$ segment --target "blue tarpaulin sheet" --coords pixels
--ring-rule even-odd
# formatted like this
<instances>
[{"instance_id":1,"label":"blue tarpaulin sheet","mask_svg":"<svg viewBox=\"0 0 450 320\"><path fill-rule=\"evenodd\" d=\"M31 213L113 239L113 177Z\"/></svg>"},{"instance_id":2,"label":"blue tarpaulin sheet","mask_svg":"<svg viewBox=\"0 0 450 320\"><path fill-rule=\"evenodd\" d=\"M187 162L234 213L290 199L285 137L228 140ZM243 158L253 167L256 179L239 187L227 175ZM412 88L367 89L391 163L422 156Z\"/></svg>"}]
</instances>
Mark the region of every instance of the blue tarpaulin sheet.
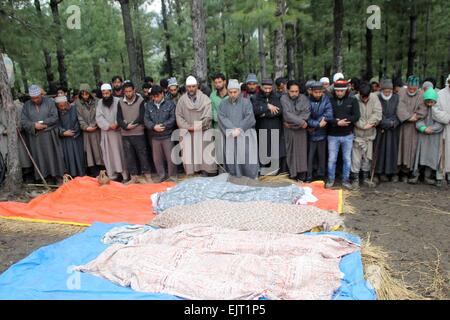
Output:
<instances>
[{"instance_id":1,"label":"blue tarpaulin sheet","mask_svg":"<svg viewBox=\"0 0 450 320\"><path fill-rule=\"evenodd\" d=\"M21 261L12 266L0 276L0 299L5 300L13 299L24 300L148 300L176 300L181 298L175 296L157 293L143 293L135 292L130 288L118 286L107 280L88 274L71 271L74 266L83 265L94 259L108 247L101 242L103 235L113 228L125 224L108 224L96 223L82 233L73 236L60 242L38 249ZM375 291L364 278L363 268L360 251L343 257L340 266L341 270L345 275L340 288L331 299L344 300L372 300L376 299ZM359 238L346 233L334 232L332 234L346 238L358 244L361 242Z\"/></svg>"}]
</instances>

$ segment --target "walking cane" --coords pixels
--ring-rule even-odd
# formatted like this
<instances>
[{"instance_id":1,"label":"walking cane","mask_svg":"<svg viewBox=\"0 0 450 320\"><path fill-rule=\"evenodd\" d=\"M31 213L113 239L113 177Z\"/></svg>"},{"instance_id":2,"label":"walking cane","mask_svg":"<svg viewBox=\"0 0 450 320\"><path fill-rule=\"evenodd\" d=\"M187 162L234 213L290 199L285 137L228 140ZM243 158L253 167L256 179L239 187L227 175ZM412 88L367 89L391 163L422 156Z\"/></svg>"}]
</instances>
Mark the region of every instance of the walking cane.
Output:
<instances>
[{"instance_id":1,"label":"walking cane","mask_svg":"<svg viewBox=\"0 0 450 320\"><path fill-rule=\"evenodd\" d=\"M49 185L47 183L40 170L30 152L26 144L22 135L21 134L19 129L17 127L17 132L22 142L29 157L32 162L35 169L38 174L43 182L44 186L48 189L50 189Z\"/></svg>"}]
</instances>

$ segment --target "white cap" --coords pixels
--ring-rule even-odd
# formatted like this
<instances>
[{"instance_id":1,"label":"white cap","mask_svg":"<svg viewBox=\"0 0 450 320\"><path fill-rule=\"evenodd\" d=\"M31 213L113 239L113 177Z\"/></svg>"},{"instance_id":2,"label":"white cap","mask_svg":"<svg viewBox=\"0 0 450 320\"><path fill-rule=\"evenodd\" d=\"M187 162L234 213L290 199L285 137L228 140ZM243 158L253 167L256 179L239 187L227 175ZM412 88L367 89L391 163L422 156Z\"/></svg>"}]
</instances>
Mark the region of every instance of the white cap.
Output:
<instances>
[{"instance_id":1,"label":"white cap","mask_svg":"<svg viewBox=\"0 0 450 320\"><path fill-rule=\"evenodd\" d=\"M112 88L110 84L106 83L107 84L103 84L101 87L101 91L106 90L112 91Z\"/></svg>"},{"instance_id":2,"label":"white cap","mask_svg":"<svg viewBox=\"0 0 450 320\"><path fill-rule=\"evenodd\" d=\"M198 85L198 83L195 77L191 76L189 76L186 80L186 86L191 86Z\"/></svg>"},{"instance_id":3,"label":"white cap","mask_svg":"<svg viewBox=\"0 0 450 320\"><path fill-rule=\"evenodd\" d=\"M68 100L66 96L58 96L54 98L56 104L57 103L63 103L68 101Z\"/></svg>"},{"instance_id":4,"label":"white cap","mask_svg":"<svg viewBox=\"0 0 450 320\"><path fill-rule=\"evenodd\" d=\"M229 90L234 89L240 90L241 88L239 81L236 79L230 79L228 85L227 89Z\"/></svg>"},{"instance_id":5,"label":"white cap","mask_svg":"<svg viewBox=\"0 0 450 320\"><path fill-rule=\"evenodd\" d=\"M341 73L336 73L333 77L333 82L335 82L341 79L345 79L344 75Z\"/></svg>"},{"instance_id":6,"label":"white cap","mask_svg":"<svg viewBox=\"0 0 450 320\"><path fill-rule=\"evenodd\" d=\"M320 81L322 84L327 83L329 84L330 82L329 78L325 77L324 77L320 79Z\"/></svg>"}]
</instances>

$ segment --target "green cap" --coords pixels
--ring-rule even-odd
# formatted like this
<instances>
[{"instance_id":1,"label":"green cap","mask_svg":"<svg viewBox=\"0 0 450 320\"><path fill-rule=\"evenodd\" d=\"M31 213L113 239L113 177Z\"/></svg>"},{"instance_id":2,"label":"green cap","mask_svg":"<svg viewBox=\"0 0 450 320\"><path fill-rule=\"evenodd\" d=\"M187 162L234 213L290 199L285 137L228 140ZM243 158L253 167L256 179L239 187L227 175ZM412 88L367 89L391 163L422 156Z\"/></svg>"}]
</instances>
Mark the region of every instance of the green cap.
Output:
<instances>
[{"instance_id":1,"label":"green cap","mask_svg":"<svg viewBox=\"0 0 450 320\"><path fill-rule=\"evenodd\" d=\"M432 100L436 102L438 101L438 95L436 91L432 88L430 88L425 92L424 97L424 101L431 100Z\"/></svg>"},{"instance_id":2,"label":"green cap","mask_svg":"<svg viewBox=\"0 0 450 320\"><path fill-rule=\"evenodd\" d=\"M80 92L85 91L90 92L90 88L89 84L85 83L81 83L83 84L80 84L79 90Z\"/></svg>"}]
</instances>

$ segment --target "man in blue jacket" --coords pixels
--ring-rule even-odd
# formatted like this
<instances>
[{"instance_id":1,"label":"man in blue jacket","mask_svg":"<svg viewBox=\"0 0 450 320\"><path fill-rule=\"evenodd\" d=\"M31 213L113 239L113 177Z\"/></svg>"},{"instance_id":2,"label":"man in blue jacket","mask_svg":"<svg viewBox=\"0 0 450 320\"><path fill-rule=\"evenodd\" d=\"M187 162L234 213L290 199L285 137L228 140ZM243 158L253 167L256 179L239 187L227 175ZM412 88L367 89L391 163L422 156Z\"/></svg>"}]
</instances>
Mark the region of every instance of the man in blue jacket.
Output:
<instances>
[{"instance_id":1,"label":"man in blue jacket","mask_svg":"<svg viewBox=\"0 0 450 320\"><path fill-rule=\"evenodd\" d=\"M313 178L314 169L316 169L316 175L317 179L324 179L326 174L327 160L327 126L329 122L333 120L333 109L329 97L323 93L325 89L321 82L314 82L311 86L311 95L309 96L311 107L311 115L308 121L308 138L309 142L308 159L308 169L307 182L311 182Z\"/></svg>"}]
</instances>

